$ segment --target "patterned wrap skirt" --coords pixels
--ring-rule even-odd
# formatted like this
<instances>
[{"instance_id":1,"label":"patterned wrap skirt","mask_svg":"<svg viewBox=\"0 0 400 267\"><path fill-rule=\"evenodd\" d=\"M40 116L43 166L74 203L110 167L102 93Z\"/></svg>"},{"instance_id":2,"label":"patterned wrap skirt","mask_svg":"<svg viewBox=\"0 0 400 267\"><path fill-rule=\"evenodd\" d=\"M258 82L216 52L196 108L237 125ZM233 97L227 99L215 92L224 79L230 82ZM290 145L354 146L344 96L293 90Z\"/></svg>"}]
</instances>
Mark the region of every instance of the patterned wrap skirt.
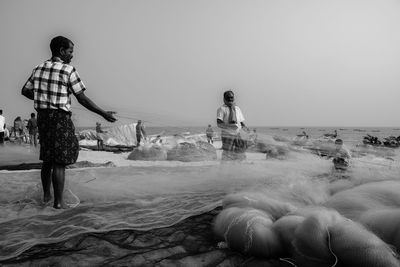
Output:
<instances>
[{"instance_id":1,"label":"patterned wrap skirt","mask_svg":"<svg viewBox=\"0 0 400 267\"><path fill-rule=\"evenodd\" d=\"M247 141L241 138L240 135L236 135L238 136L225 136L221 137L222 145L223 152L222 157L223 160L242 160L246 159L245 152L247 150L248 146Z\"/></svg>"},{"instance_id":2,"label":"patterned wrap skirt","mask_svg":"<svg viewBox=\"0 0 400 267\"><path fill-rule=\"evenodd\" d=\"M79 143L75 133L75 128L71 118L71 114L61 110L53 110L50 109L46 110L38 110L38 117L37 119L39 131L40 145L40 160L46 162L67 165L75 163L79 154Z\"/></svg>"}]
</instances>

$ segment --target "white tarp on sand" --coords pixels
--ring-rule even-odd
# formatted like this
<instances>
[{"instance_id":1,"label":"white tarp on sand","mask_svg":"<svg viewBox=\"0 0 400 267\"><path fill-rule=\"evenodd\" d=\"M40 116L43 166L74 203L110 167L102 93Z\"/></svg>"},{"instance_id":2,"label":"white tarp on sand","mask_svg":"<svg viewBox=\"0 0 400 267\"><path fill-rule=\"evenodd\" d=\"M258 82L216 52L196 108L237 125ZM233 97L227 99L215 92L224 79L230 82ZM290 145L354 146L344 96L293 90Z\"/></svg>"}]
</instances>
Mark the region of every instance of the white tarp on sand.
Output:
<instances>
[{"instance_id":1,"label":"white tarp on sand","mask_svg":"<svg viewBox=\"0 0 400 267\"><path fill-rule=\"evenodd\" d=\"M131 124L123 125L108 128L102 130L107 132L99 134L103 141L105 145L112 146L136 146L136 123ZM97 134L95 130L86 129L78 133L81 139L79 142L81 146L90 146L97 145Z\"/></svg>"}]
</instances>

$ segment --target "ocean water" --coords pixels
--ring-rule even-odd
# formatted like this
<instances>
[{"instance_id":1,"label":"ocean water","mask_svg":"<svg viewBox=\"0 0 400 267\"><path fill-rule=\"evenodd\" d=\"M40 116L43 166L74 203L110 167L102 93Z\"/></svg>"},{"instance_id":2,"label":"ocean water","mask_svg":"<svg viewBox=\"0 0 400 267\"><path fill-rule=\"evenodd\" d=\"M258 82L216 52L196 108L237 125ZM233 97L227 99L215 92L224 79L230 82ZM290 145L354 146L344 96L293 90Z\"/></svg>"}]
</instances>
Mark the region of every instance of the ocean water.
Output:
<instances>
[{"instance_id":1,"label":"ocean water","mask_svg":"<svg viewBox=\"0 0 400 267\"><path fill-rule=\"evenodd\" d=\"M242 162L207 161L203 162L161 162L128 161L126 153L117 155L104 152L82 153L88 160L92 156L94 162L113 161L118 167L73 169L66 170L66 198L68 203L79 206L66 210L56 210L41 203L40 171L0 171L0 251L0 263L23 258L33 258L32 249L39 255L41 244L55 244L73 237L86 234L128 229L148 230L173 225L190 216L200 214L213 209L221 204L222 199L229 194L239 192L289 192L297 196L296 201L305 205L317 205L324 202L331 194L357 184L373 181L400 180L400 149L378 148L359 145L364 135L371 134L380 138L400 135L400 129L392 128L318 128L296 127L256 127L259 140L276 147L285 147L284 153L279 157L268 157L264 154L248 151L246 160ZM335 129L338 131L338 136L352 152L353 157L350 168L345 172L336 172L330 160L317 156L309 150L292 142L297 134L306 131L312 141ZM196 127L172 127L154 128L148 127L148 133L170 135L186 132L193 134L203 134L206 128ZM8 156L0 150L0 162ZM25 255L28 250L31 254Z\"/></svg>"},{"instance_id":2,"label":"ocean water","mask_svg":"<svg viewBox=\"0 0 400 267\"><path fill-rule=\"evenodd\" d=\"M254 126L256 127L250 127L251 130L255 129L258 134L273 136L292 138L298 134L301 134L304 130L313 140L321 137L327 133L332 133L337 129L338 137L339 138L343 139L345 143L349 143L355 145L362 142L363 137L368 134L377 137L381 140L386 137L393 136L400 136L400 127L305 127L286 127L282 126L278 127ZM198 134L205 133L206 127L146 127L147 134L153 135L161 133L168 135L179 134L184 132L194 134ZM219 135L219 130L217 127L213 127L215 135Z\"/></svg>"}]
</instances>

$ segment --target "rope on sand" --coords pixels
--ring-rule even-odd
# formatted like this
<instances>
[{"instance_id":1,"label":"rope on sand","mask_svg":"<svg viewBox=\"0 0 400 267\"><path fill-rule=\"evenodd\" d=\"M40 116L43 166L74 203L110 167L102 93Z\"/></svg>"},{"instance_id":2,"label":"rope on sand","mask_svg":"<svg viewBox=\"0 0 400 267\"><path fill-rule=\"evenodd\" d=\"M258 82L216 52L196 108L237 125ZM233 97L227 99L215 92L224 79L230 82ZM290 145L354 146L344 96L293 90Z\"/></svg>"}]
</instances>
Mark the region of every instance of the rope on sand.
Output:
<instances>
[{"instance_id":1,"label":"rope on sand","mask_svg":"<svg viewBox=\"0 0 400 267\"><path fill-rule=\"evenodd\" d=\"M279 258L279 260L287 263L295 267L296 267L298 266L289 260L293 260L292 259L288 258Z\"/></svg>"},{"instance_id":2,"label":"rope on sand","mask_svg":"<svg viewBox=\"0 0 400 267\"><path fill-rule=\"evenodd\" d=\"M73 208L77 207L80 203L80 199L69 189L68 190L71 194L77 201L77 203L73 204L67 204L68 207Z\"/></svg>"},{"instance_id":3,"label":"rope on sand","mask_svg":"<svg viewBox=\"0 0 400 267\"><path fill-rule=\"evenodd\" d=\"M96 177L93 178L85 182L86 183L88 183L96 179Z\"/></svg>"},{"instance_id":4,"label":"rope on sand","mask_svg":"<svg viewBox=\"0 0 400 267\"><path fill-rule=\"evenodd\" d=\"M335 267L337 265L338 261L338 259L336 255L332 250L331 245L331 239L329 231L327 227L326 228L328 239L328 247L331 253L335 258L335 263L330 267Z\"/></svg>"}]
</instances>

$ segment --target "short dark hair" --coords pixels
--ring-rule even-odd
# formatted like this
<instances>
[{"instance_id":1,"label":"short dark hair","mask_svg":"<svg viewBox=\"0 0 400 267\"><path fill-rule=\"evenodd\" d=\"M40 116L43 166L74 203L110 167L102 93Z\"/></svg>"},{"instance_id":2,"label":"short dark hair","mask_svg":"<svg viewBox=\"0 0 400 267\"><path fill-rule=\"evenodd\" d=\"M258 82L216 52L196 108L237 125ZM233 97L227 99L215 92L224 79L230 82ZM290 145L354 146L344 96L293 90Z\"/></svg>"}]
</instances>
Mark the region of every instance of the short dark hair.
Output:
<instances>
[{"instance_id":1,"label":"short dark hair","mask_svg":"<svg viewBox=\"0 0 400 267\"><path fill-rule=\"evenodd\" d=\"M74 45L72 41L65 37L61 36L57 36L52 39L50 43L50 48L53 55L59 55L60 49L63 48L67 48L71 45L70 44Z\"/></svg>"},{"instance_id":2,"label":"short dark hair","mask_svg":"<svg viewBox=\"0 0 400 267\"><path fill-rule=\"evenodd\" d=\"M225 100L226 98L227 100L227 98L231 93L234 97L234 94L232 90L228 90L226 91L225 91L223 95Z\"/></svg>"}]
</instances>

